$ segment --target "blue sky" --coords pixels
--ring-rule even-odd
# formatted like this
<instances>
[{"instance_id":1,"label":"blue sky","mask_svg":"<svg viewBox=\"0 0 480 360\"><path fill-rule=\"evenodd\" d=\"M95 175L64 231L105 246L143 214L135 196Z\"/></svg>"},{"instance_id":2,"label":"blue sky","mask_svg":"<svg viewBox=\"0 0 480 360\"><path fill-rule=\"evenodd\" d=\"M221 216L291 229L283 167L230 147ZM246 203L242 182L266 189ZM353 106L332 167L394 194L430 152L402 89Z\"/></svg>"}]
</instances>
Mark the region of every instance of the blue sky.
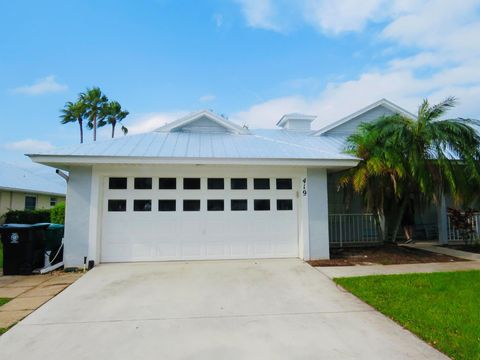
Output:
<instances>
[{"instance_id":1,"label":"blue sky","mask_svg":"<svg viewBox=\"0 0 480 360\"><path fill-rule=\"evenodd\" d=\"M72 100L87 87L98 86L112 99L117 100L131 112L125 123L132 134L151 130L190 111L207 108L226 115L233 120L254 127L272 127L283 113L302 112L317 115L322 122L333 121L384 97L413 112L423 97L429 97L433 103L448 95L456 95L461 102L451 115L480 118L480 2L476 1L356 0L325 1L321 0L238 0L196 1L192 0L94 1L31 1L1 2L0 81L0 160L28 165L29 160L22 154L78 143L78 128L74 125L59 125L59 111L66 101ZM101 137L108 137L108 129L101 129Z\"/></svg>"}]
</instances>

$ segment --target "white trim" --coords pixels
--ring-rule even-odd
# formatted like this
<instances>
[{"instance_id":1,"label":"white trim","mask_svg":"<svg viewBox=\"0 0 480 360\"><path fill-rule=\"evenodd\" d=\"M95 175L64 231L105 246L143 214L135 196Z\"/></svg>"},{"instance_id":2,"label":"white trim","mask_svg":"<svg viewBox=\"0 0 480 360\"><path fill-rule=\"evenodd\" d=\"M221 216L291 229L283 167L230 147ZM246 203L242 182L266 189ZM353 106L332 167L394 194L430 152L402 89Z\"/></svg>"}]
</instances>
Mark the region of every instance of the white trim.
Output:
<instances>
[{"instance_id":1,"label":"white trim","mask_svg":"<svg viewBox=\"0 0 480 360\"><path fill-rule=\"evenodd\" d=\"M238 125L208 110L200 110L202 111L195 112L163 126L155 130L157 132L171 132L180 127L182 127L200 118L205 117L221 126L230 131L237 134L247 134L249 133L248 129Z\"/></svg>"},{"instance_id":2,"label":"white trim","mask_svg":"<svg viewBox=\"0 0 480 360\"><path fill-rule=\"evenodd\" d=\"M264 159L260 158L256 159L246 158L167 158L141 157L113 157L91 156L68 156L46 155L30 155L30 158L35 162L68 170L69 165L117 164L124 164L128 165L137 164L184 164L201 165L205 164L240 165L281 165L298 166L321 167L333 168L354 167L358 164L359 160L354 158L336 159Z\"/></svg>"},{"instance_id":3,"label":"white trim","mask_svg":"<svg viewBox=\"0 0 480 360\"><path fill-rule=\"evenodd\" d=\"M315 136L321 135L357 117L379 106L383 106L392 111L403 115L409 118L416 119L415 115L393 103L388 100L384 98L380 100L351 114L341 119L329 124L325 126L313 133L314 137Z\"/></svg>"},{"instance_id":4,"label":"white trim","mask_svg":"<svg viewBox=\"0 0 480 360\"><path fill-rule=\"evenodd\" d=\"M291 114L287 114L282 116L280 120L276 123L276 126L281 127L288 121L291 120L301 120L308 121L312 122L313 121L318 117L314 115L309 115L293 113Z\"/></svg>"},{"instance_id":5,"label":"white trim","mask_svg":"<svg viewBox=\"0 0 480 360\"><path fill-rule=\"evenodd\" d=\"M59 193L43 191L39 190L29 189L18 188L2 187L0 185L0 191L23 192L21 193L31 193L45 195L52 195L64 197L67 195L64 193Z\"/></svg>"}]
</instances>

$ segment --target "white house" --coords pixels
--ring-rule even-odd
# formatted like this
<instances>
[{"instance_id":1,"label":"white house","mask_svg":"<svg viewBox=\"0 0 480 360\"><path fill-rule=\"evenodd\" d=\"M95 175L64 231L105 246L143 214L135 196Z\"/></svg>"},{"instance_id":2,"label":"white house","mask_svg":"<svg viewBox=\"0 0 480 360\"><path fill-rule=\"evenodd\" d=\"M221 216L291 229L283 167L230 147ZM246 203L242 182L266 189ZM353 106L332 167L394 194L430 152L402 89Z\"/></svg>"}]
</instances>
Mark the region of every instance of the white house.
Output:
<instances>
[{"instance_id":1,"label":"white house","mask_svg":"<svg viewBox=\"0 0 480 360\"><path fill-rule=\"evenodd\" d=\"M277 123L278 129L255 130L242 127L209 111L196 112L148 133L28 155L35 162L69 171L65 237L65 266L80 266L85 258L99 262L111 262L299 257L303 259L329 258L329 210L341 207L339 197L334 195L329 198L329 178L339 171L355 166L359 160L343 152L345 137L353 132L360 122L399 112L409 116L414 115L383 99L350 116L335 122L324 122L320 129L312 130L310 126L315 117L299 114L284 115Z\"/></svg>"}]
</instances>

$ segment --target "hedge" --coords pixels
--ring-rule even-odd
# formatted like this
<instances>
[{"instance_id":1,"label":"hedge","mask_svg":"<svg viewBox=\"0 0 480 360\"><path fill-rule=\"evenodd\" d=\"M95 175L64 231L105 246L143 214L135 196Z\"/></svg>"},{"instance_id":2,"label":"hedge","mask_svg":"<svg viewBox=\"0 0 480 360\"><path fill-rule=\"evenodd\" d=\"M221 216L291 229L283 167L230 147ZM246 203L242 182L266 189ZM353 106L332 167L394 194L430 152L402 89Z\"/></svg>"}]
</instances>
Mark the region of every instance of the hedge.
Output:
<instances>
[{"instance_id":1,"label":"hedge","mask_svg":"<svg viewBox=\"0 0 480 360\"><path fill-rule=\"evenodd\" d=\"M7 223L33 224L38 223L50 223L50 210L44 209L39 210L10 210L4 214L4 222Z\"/></svg>"},{"instance_id":2,"label":"hedge","mask_svg":"<svg viewBox=\"0 0 480 360\"><path fill-rule=\"evenodd\" d=\"M65 222L65 203L61 202L51 209L50 217L50 221L51 223L60 224L64 224Z\"/></svg>"}]
</instances>

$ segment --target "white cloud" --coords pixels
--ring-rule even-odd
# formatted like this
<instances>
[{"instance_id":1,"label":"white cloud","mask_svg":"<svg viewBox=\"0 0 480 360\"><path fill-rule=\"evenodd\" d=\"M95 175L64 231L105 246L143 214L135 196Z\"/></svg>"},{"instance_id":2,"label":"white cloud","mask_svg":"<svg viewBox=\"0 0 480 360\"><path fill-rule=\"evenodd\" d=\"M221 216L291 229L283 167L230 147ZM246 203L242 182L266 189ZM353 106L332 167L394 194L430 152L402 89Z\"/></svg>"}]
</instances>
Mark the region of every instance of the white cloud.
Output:
<instances>
[{"instance_id":1,"label":"white cloud","mask_svg":"<svg viewBox=\"0 0 480 360\"><path fill-rule=\"evenodd\" d=\"M144 114L137 117L129 121L128 127L129 131L129 135L137 134L152 131L166 124L176 120L184 116L190 112L188 111L172 111L174 112L152 113Z\"/></svg>"},{"instance_id":2,"label":"white cloud","mask_svg":"<svg viewBox=\"0 0 480 360\"><path fill-rule=\"evenodd\" d=\"M27 153L31 153L42 152L48 151L54 149L54 147L50 142L46 141L37 140L31 139L22 140L5 144L4 147L9 150L20 151Z\"/></svg>"},{"instance_id":3,"label":"white cloud","mask_svg":"<svg viewBox=\"0 0 480 360\"><path fill-rule=\"evenodd\" d=\"M198 99L198 100L202 102L210 102L215 100L216 98L216 96L212 94L207 94L202 96Z\"/></svg>"},{"instance_id":4,"label":"white cloud","mask_svg":"<svg viewBox=\"0 0 480 360\"><path fill-rule=\"evenodd\" d=\"M236 2L240 4L244 15L246 19L248 26L256 28L260 28L277 31L283 30L281 24L278 24L278 19L276 19L276 8L272 0L236 0Z\"/></svg>"},{"instance_id":5,"label":"white cloud","mask_svg":"<svg viewBox=\"0 0 480 360\"><path fill-rule=\"evenodd\" d=\"M224 17L223 15L219 13L215 13L213 16L213 19L217 28L219 28L223 26L224 22Z\"/></svg>"},{"instance_id":6,"label":"white cloud","mask_svg":"<svg viewBox=\"0 0 480 360\"><path fill-rule=\"evenodd\" d=\"M58 83L56 80L54 75L50 75L46 77L38 80L34 84L30 85L21 86L16 88L12 90L13 93L31 95L40 95L48 93L53 93L66 91L69 87L67 85Z\"/></svg>"}]
</instances>

